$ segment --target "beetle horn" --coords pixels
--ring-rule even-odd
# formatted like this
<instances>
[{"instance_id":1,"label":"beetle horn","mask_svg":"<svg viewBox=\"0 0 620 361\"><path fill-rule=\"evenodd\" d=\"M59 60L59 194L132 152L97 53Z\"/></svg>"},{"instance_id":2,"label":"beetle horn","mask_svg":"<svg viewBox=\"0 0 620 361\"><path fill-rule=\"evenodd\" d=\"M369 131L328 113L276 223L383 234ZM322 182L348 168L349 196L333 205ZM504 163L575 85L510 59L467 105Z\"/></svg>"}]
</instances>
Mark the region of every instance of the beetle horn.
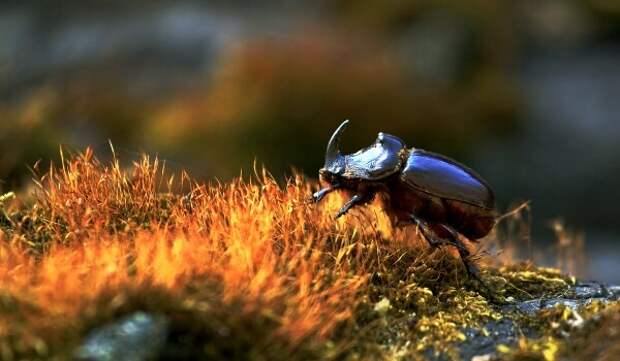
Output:
<instances>
[{"instance_id":1,"label":"beetle horn","mask_svg":"<svg viewBox=\"0 0 620 361\"><path fill-rule=\"evenodd\" d=\"M349 120L345 120L336 130L331 137L327 146L325 160L325 165L327 166L332 163L338 161L340 157L342 157L340 150L340 142L341 136L348 124Z\"/></svg>"}]
</instances>

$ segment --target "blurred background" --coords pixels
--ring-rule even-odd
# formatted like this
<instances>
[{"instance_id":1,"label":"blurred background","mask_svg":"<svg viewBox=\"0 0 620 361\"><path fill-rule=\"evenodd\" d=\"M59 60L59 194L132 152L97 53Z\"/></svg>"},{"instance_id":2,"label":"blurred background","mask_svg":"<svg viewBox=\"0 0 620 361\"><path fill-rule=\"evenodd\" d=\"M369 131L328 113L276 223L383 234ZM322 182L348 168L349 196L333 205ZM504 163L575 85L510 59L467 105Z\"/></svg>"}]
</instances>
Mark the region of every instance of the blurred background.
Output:
<instances>
[{"instance_id":1,"label":"blurred background","mask_svg":"<svg viewBox=\"0 0 620 361\"><path fill-rule=\"evenodd\" d=\"M532 238L535 246L545 250L556 246L551 222L559 217L574 231L586 234L590 267L583 276L620 283L620 191L617 186L620 175L620 50L620 3L616 0L487 1L483 0L410 1L326 0L263 1L65 0L11 0L0 2L0 193L18 189L32 178L28 168L40 159L43 166L58 156L59 144L71 150L91 146L103 159L110 156L108 139L112 141L120 158L129 162L143 151L164 158L169 170L189 169L194 177L227 179L250 169L255 158L275 175L290 174L292 166L314 177L322 165L325 146L332 131L346 117L352 121L343 143L345 151L352 152L371 143L379 130L398 135L410 145L449 155L475 168L494 186L502 212L519 201L532 200Z\"/></svg>"}]
</instances>

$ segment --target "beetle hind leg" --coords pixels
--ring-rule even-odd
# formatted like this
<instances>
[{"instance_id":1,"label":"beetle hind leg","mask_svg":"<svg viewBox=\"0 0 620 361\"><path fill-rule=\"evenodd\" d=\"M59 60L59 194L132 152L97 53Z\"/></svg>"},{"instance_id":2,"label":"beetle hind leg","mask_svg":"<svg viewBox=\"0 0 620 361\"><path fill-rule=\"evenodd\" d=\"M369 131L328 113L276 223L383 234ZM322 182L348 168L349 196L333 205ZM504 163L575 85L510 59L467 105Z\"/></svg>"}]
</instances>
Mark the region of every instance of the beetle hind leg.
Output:
<instances>
[{"instance_id":1,"label":"beetle hind leg","mask_svg":"<svg viewBox=\"0 0 620 361\"><path fill-rule=\"evenodd\" d=\"M416 224L423 237L433 249L442 245L449 245L454 247L458 250L460 258L464 265L469 277L475 280L481 287L483 292L483 296L492 302L498 304L505 304L505 301L497 297L496 293L484 282L480 274L480 271L476 264L471 260L471 254L459 236L458 232L448 225L440 223L434 223L430 224L426 221L411 213L409 217L412 223Z\"/></svg>"},{"instance_id":2,"label":"beetle hind leg","mask_svg":"<svg viewBox=\"0 0 620 361\"><path fill-rule=\"evenodd\" d=\"M480 270L470 258L471 254L459 236L457 231L447 225L439 223L431 225L427 222L414 215L410 215L411 219L414 224L416 224L423 237L433 249L442 245L448 245L456 248L469 276L477 280L486 287L480 276ZM443 234L438 234L439 231Z\"/></svg>"},{"instance_id":3,"label":"beetle hind leg","mask_svg":"<svg viewBox=\"0 0 620 361\"><path fill-rule=\"evenodd\" d=\"M476 264L471 260L471 254L463 242L460 238L458 232L451 227L444 224L439 225L448 232L451 244L457 248L460 257L467 271L468 275L474 278L480 282L484 284L480 276L480 271Z\"/></svg>"}]
</instances>

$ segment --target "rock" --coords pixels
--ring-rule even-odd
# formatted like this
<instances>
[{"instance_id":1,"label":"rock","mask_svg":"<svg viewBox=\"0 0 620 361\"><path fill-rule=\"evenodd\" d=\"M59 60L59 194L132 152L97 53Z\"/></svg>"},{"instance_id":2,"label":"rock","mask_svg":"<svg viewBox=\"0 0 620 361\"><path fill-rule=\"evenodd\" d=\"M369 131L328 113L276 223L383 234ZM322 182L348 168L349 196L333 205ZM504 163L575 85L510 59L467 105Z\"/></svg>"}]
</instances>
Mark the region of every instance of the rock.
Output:
<instances>
[{"instance_id":1,"label":"rock","mask_svg":"<svg viewBox=\"0 0 620 361\"><path fill-rule=\"evenodd\" d=\"M151 315L143 312L137 312L110 324L106 325L91 332L83 343L74 353L74 359L82 361L143 361L155 359L165 344L168 331L168 321L164 317Z\"/></svg>"},{"instance_id":2,"label":"rock","mask_svg":"<svg viewBox=\"0 0 620 361\"><path fill-rule=\"evenodd\" d=\"M496 346L500 344L514 344L517 340L518 330L514 322L508 318L487 323L484 328L487 332L475 329L465 329L463 333L467 336L467 341L463 342L460 347L460 352L462 360L469 360L482 355L490 355L496 351Z\"/></svg>"},{"instance_id":3,"label":"rock","mask_svg":"<svg viewBox=\"0 0 620 361\"><path fill-rule=\"evenodd\" d=\"M563 305L573 310L577 309L577 308L586 303L584 300L575 299L557 298L558 299L543 300L541 309L546 308L546 309L555 307L555 306L559 305Z\"/></svg>"},{"instance_id":4,"label":"rock","mask_svg":"<svg viewBox=\"0 0 620 361\"><path fill-rule=\"evenodd\" d=\"M606 297L607 293L604 287L600 284L593 282L589 282L585 283L581 283L577 285L571 290L575 298L580 299L589 298Z\"/></svg>"},{"instance_id":5,"label":"rock","mask_svg":"<svg viewBox=\"0 0 620 361\"><path fill-rule=\"evenodd\" d=\"M620 285L615 285L613 286L607 286L606 288L607 293L608 291L609 296L615 300L620 299Z\"/></svg>"},{"instance_id":6,"label":"rock","mask_svg":"<svg viewBox=\"0 0 620 361\"><path fill-rule=\"evenodd\" d=\"M467 340L458 345L462 360L495 360L497 346L501 344L510 346L516 343L521 336L534 339L541 336L536 330L519 327L516 320L511 318L514 313L532 317L541 310L554 307L560 304L564 305L575 311L580 307L596 301L606 303L620 299L620 286L608 286L595 282L580 282L573 286L562 297L536 299L519 302L513 304L498 306L500 313L506 316L498 321L488 322L482 330L478 329L464 329ZM572 327L579 328L584 322L576 311Z\"/></svg>"},{"instance_id":7,"label":"rock","mask_svg":"<svg viewBox=\"0 0 620 361\"><path fill-rule=\"evenodd\" d=\"M558 298L560 299L555 299L544 301L543 308L552 308L559 304L566 306L573 310L577 310L580 307L588 304L594 301L599 301L605 303L611 302L612 300L605 298L599 298L581 299L574 300L576 299L570 299Z\"/></svg>"},{"instance_id":8,"label":"rock","mask_svg":"<svg viewBox=\"0 0 620 361\"><path fill-rule=\"evenodd\" d=\"M542 299L538 299L534 300L530 300L518 303L516 306L516 309L522 313L531 314L538 312L541 308L542 307L541 300ZM511 305L507 308L511 308L515 307Z\"/></svg>"}]
</instances>

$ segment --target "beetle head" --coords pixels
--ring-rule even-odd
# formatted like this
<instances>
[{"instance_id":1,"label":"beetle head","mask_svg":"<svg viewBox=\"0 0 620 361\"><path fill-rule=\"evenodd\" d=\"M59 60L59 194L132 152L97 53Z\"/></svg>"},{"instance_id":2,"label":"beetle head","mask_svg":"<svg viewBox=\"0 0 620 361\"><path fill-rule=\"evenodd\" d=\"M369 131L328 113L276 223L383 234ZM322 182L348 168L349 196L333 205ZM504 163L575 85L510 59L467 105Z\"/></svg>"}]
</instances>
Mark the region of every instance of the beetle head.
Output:
<instances>
[{"instance_id":1,"label":"beetle head","mask_svg":"<svg viewBox=\"0 0 620 361\"><path fill-rule=\"evenodd\" d=\"M329 183L338 183L344 179L379 180L397 172L402 164L400 152L407 147L404 142L397 137L389 134L379 133L377 139L372 145L353 154L347 155L342 155L340 148L340 140L343 132L346 128L349 120L345 120L337 129L331 137L326 150L325 162L324 166L319 172L321 178Z\"/></svg>"}]
</instances>

